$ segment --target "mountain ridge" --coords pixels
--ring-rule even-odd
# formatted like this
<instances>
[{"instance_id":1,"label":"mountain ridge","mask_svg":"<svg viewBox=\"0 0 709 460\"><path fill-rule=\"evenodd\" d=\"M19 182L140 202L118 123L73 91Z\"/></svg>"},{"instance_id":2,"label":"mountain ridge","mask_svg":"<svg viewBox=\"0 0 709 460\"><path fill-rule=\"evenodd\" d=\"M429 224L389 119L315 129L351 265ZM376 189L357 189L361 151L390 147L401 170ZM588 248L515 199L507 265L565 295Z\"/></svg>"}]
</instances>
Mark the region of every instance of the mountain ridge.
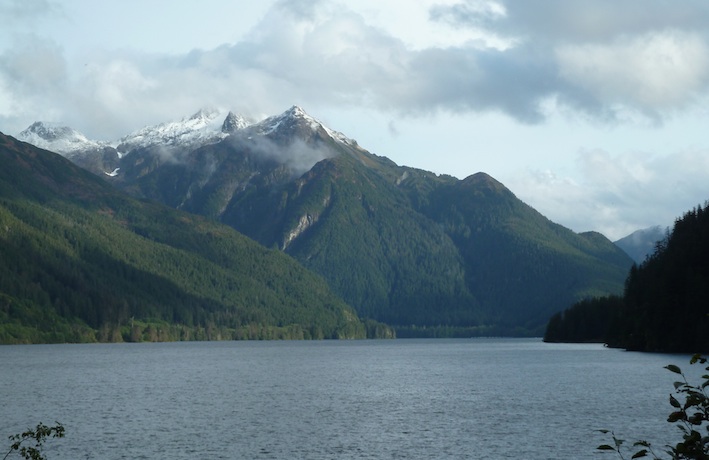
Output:
<instances>
[{"instance_id":1,"label":"mountain ridge","mask_svg":"<svg viewBox=\"0 0 709 460\"><path fill-rule=\"evenodd\" d=\"M15 137L20 140L65 156L72 156L79 152L98 148L113 147L119 157L135 149L146 148L156 145L167 146L188 146L194 148L219 142L229 135L242 130L247 130L250 135L266 135L274 133L282 124L288 125L292 131L298 123L307 126L313 131L321 129L333 139L346 144L356 145L356 142L337 131L331 129L315 118L307 114L301 107L294 105L281 114L268 117L260 121L251 120L235 112L212 108L202 108L190 116L184 117L177 121L169 121L143 127L114 140L91 140L82 133L71 127L54 122L36 121Z\"/></svg>"},{"instance_id":2,"label":"mountain ridge","mask_svg":"<svg viewBox=\"0 0 709 460\"><path fill-rule=\"evenodd\" d=\"M168 156L161 145L133 149L103 169L119 167L119 174L104 179L130 194L221 221L268 247L279 248L325 278L333 289L364 317L394 324L403 335L437 334L441 328L454 328L462 335L501 334L541 335L549 315L584 297L622 292L624 278L633 261L601 234L577 234L547 219L520 200L500 182L483 172L461 179L398 165L386 157L374 155L294 106L282 114L232 132L218 142L199 146L175 145Z\"/></svg>"},{"instance_id":3,"label":"mountain ridge","mask_svg":"<svg viewBox=\"0 0 709 460\"><path fill-rule=\"evenodd\" d=\"M323 280L281 252L266 249L230 228L196 215L177 211L157 203L136 200L110 186L104 179L80 168L59 155L0 134L0 156L4 162L0 174L0 343L164 340L262 338L363 338L370 326L387 336L384 325L362 324L353 309L333 293Z\"/></svg>"},{"instance_id":4,"label":"mountain ridge","mask_svg":"<svg viewBox=\"0 0 709 460\"><path fill-rule=\"evenodd\" d=\"M653 253L658 242L667 236L670 227L664 227L657 225L637 230L630 234L613 242L619 247L625 251L635 262L639 264L643 262L647 257Z\"/></svg>"}]
</instances>

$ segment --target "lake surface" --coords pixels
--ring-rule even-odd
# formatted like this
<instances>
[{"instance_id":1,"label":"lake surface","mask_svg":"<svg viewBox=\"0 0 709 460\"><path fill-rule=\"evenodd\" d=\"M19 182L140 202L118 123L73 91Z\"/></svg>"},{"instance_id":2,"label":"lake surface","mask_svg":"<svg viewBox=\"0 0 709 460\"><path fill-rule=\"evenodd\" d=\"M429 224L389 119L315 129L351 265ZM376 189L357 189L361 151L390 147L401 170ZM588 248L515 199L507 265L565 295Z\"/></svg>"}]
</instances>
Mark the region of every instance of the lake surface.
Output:
<instances>
[{"instance_id":1,"label":"lake surface","mask_svg":"<svg viewBox=\"0 0 709 460\"><path fill-rule=\"evenodd\" d=\"M649 439L659 446L678 438L677 429L666 422L674 376L662 366L673 363L690 372L689 356L633 353L591 345L545 344L536 339L400 340L383 341L243 342L0 346L0 454L8 445L5 437L41 423L61 422L66 428L66 438L47 442L48 460L67 459L577 459L617 458L597 453L596 446L609 440L595 430L609 428L625 439Z\"/></svg>"}]
</instances>

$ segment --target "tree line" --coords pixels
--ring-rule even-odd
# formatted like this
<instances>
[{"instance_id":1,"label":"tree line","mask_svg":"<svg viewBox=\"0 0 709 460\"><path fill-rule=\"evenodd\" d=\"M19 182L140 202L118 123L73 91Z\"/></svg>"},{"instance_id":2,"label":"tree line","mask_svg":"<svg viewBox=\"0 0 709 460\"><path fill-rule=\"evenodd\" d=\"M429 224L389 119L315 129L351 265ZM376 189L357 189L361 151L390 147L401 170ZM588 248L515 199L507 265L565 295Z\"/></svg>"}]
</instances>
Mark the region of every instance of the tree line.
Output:
<instances>
[{"instance_id":1,"label":"tree line","mask_svg":"<svg viewBox=\"0 0 709 460\"><path fill-rule=\"evenodd\" d=\"M675 221L672 231L656 244L655 251L642 263L631 268L626 280L623 296L588 299L578 302L568 309L551 317L543 340L550 342L580 342L587 341L606 342L609 346L642 351L665 352L709 352L709 202L688 211Z\"/></svg>"}]
</instances>

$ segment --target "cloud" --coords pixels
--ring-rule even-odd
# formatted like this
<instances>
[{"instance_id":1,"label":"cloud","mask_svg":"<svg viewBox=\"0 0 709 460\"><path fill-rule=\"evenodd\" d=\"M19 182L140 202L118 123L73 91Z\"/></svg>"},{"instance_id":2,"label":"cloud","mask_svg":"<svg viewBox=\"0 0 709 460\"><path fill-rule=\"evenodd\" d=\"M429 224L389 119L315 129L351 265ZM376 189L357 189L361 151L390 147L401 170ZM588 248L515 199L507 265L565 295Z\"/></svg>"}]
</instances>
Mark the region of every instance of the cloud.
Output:
<instances>
[{"instance_id":1,"label":"cloud","mask_svg":"<svg viewBox=\"0 0 709 460\"><path fill-rule=\"evenodd\" d=\"M627 110L661 121L668 111L681 110L706 94L709 87L709 43L697 17L709 18L708 8L692 2L690 6L673 7L665 2L654 2L650 8L646 2L631 1L620 8L609 2L557 1L543 9L520 1L497 2L477 0L430 8L431 20L458 28L473 27L507 39L507 47L481 47L478 42L447 47L411 48L385 30L369 24L361 14L333 2L302 3L278 2L246 41L197 54L189 71L209 76L213 88L228 83L241 86L238 97L253 106L259 103L281 108L288 97L321 105L351 104L408 115L426 115L442 110L456 113L500 111L524 123L538 123L546 120L545 103L553 98L561 106L599 118L618 118ZM248 97L252 90L259 100Z\"/></svg>"},{"instance_id":2,"label":"cloud","mask_svg":"<svg viewBox=\"0 0 709 460\"><path fill-rule=\"evenodd\" d=\"M0 17L3 17L3 28L16 28L34 24L39 20L54 15L60 15L64 13L62 7L54 2L46 0L4 0L0 5Z\"/></svg>"},{"instance_id":3,"label":"cloud","mask_svg":"<svg viewBox=\"0 0 709 460\"><path fill-rule=\"evenodd\" d=\"M195 50L182 55L154 55L114 51L87 56L89 65L79 67L62 62L61 50L46 43L41 48L6 51L1 87L14 90L14 85L28 85L20 96L24 105L62 107L67 115L63 121L74 122L91 137L116 137L149 123L178 118L205 105L232 108L252 117L276 113L295 103L317 111L324 107L355 107L385 111L390 116L427 116L438 113L503 113L522 123L543 123L551 110L563 110L600 120L628 119L627 113L659 122L706 100L709 89L709 42L704 24L709 23L709 4L697 0L674 4L661 0L630 0L620 3L607 0L549 0L542 9L538 3L519 0L474 0L429 4L429 23L453 34L474 30L480 39L414 48L355 9L335 0L310 1L278 1L245 38L208 50ZM72 114L82 111L83 120ZM23 2L12 2L16 10ZM42 89L32 94L31 87Z\"/></svg>"},{"instance_id":4,"label":"cloud","mask_svg":"<svg viewBox=\"0 0 709 460\"><path fill-rule=\"evenodd\" d=\"M641 152L616 157L603 150L593 150L578 153L577 164L582 176L580 180L573 180L550 171L530 170L507 181L507 185L523 200L551 219L576 231L598 230L614 241L636 230L656 225L665 226L670 225L685 212L709 199L706 186L709 181L709 150L688 150L664 156L659 156ZM589 222L594 227L588 228Z\"/></svg>"},{"instance_id":5,"label":"cloud","mask_svg":"<svg viewBox=\"0 0 709 460\"><path fill-rule=\"evenodd\" d=\"M502 2L486 0L467 0L469 1L456 3L452 5L435 5L430 8L429 13L431 20L444 22L454 26L470 27L475 26L482 27L489 26L496 21L507 16L507 10Z\"/></svg>"},{"instance_id":6,"label":"cloud","mask_svg":"<svg viewBox=\"0 0 709 460\"><path fill-rule=\"evenodd\" d=\"M337 154L337 152L320 143L310 143L297 138L289 140L285 143L281 142L276 142L262 135L253 135L248 128L247 130L232 135L229 139L234 145L253 153L258 157L269 160L273 160L287 168L294 178L308 171L318 162Z\"/></svg>"},{"instance_id":7,"label":"cloud","mask_svg":"<svg viewBox=\"0 0 709 460\"><path fill-rule=\"evenodd\" d=\"M679 109L697 101L697 96L705 92L709 84L709 47L703 36L672 30L663 31L634 37L623 37L611 43L574 45L561 45L555 50L561 77L572 85L591 94L600 105L611 106L617 103L647 113L661 115L665 110Z\"/></svg>"},{"instance_id":8,"label":"cloud","mask_svg":"<svg viewBox=\"0 0 709 460\"><path fill-rule=\"evenodd\" d=\"M433 20L443 21L458 27L486 28L495 33L522 41L546 42L548 46L557 43L582 43L611 41L620 36L635 36L665 29L676 29L691 32L704 32L709 18L709 6L700 0L693 0L681 2L668 2L664 0L625 0L621 2L610 0L547 0L542 4L525 0L463 0L450 5L432 7L430 13Z\"/></svg>"},{"instance_id":9,"label":"cloud","mask_svg":"<svg viewBox=\"0 0 709 460\"><path fill-rule=\"evenodd\" d=\"M545 100L554 99L559 105L598 119L622 120L629 111L660 122L671 114L702 102L709 91L709 64L707 58L709 42L705 25L709 19L709 4L694 1L678 4L657 0L631 0L620 2L589 0L552 0L541 4L522 0L491 1L469 0L452 5L431 8L431 20L443 21L454 26L485 30L506 38L516 52L505 50L488 53L485 69L490 72L492 89L504 90L505 75L515 69L519 78L515 99L520 103L511 105L502 97L495 98L497 108L519 120L533 120L529 113L544 113L541 109ZM519 59L526 55L533 56L537 66ZM473 111L481 107L472 101L468 109ZM535 80L549 82L546 86L534 85ZM528 110L519 112L520 106Z\"/></svg>"},{"instance_id":10,"label":"cloud","mask_svg":"<svg viewBox=\"0 0 709 460\"><path fill-rule=\"evenodd\" d=\"M6 50L0 54L0 117L7 118L40 113L46 116L60 112L66 101L65 96L69 91L68 86L68 75L62 50L55 42L30 35L23 35L14 48Z\"/></svg>"}]
</instances>

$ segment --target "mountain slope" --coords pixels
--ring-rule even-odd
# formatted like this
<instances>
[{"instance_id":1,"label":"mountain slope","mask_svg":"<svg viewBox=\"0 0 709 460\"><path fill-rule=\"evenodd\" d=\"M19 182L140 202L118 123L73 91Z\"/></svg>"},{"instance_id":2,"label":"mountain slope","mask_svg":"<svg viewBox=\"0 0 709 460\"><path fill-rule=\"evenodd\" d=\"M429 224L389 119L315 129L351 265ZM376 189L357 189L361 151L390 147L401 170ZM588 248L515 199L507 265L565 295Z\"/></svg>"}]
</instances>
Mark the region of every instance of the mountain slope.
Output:
<instances>
[{"instance_id":1,"label":"mountain slope","mask_svg":"<svg viewBox=\"0 0 709 460\"><path fill-rule=\"evenodd\" d=\"M654 226L644 229L638 230L629 235L614 242L619 247L625 251L637 264L642 263L648 256L654 252L656 244L665 237L669 229L664 229L660 226Z\"/></svg>"},{"instance_id":2,"label":"mountain slope","mask_svg":"<svg viewBox=\"0 0 709 460\"><path fill-rule=\"evenodd\" d=\"M66 156L70 157L82 151L98 149L107 144L95 141L89 139L81 133L69 127L56 124L40 122L36 122L20 133L17 138L41 148L47 149Z\"/></svg>"},{"instance_id":3,"label":"mountain slope","mask_svg":"<svg viewBox=\"0 0 709 460\"><path fill-rule=\"evenodd\" d=\"M75 166L63 158L0 134L0 254L0 342L169 339L191 338L364 337L365 328L352 309L330 291L322 279L310 273L284 254L266 249L225 226L152 203L138 202L114 190L99 178Z\"/></svg>"},{"instance_id":4,"label":"mountain slope","mask_svg":"<svg viewBox=\"0 0 709 460\"><path fill-rule=\"evenodd\" d=\"M443 226L461 252L465 265L467 283L496 323L512 327L535 328L554 312L566 307L580 298L614 292L620 292L622 280L631 264L629 258L601 235L596 233L578 234L550 221L515 197L513 193L496 180L482 172L461 180L439 187L429 194L425 213Z\"/></svg>"},{"instance_id":5,"label":"mountain slope","mask_svg":"<svg viewBox=\"0 0 709 460\"><path fill-rule=\"evenodd\" d=\"M512 192L484 173L460 180L398 165L359 147L356 142L324 126L296 106L284 113L230 133L224 140L195 148L175 146L178 151L167 158L158 146L135 149L122 155L119 174L105 179L136 196L159 201L174 207L218 219L268 247L281 249L324 277L333 289L363 316L396 325L401 335L541 334L549 315L584 297L622 292L623 280L633 261L601 234L577 234L551 222L516 198Z\"/></svg>"}]
</instances>

